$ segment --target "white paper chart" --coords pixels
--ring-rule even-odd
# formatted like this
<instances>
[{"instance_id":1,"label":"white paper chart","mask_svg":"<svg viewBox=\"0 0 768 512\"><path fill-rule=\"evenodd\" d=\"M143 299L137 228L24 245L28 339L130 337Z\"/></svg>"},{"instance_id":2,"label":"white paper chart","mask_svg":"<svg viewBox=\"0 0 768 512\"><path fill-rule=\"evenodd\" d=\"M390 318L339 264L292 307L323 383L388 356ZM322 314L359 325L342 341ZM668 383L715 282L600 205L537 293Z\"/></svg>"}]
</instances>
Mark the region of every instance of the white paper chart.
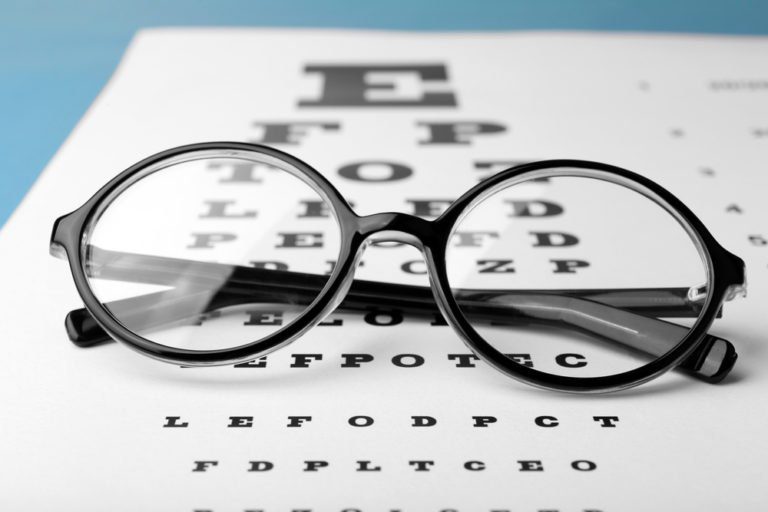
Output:
<instances>
[{"instance_id":1,"label":"white paper chart","mask_svg":"<svg viewBox=\"0 0 768 512\"><path fill-rule=\"evenodd\" d=\"M236 29L155 29L138 33L112 79L0 233L4 366L0 376L0 506L3 510L281 512L535 511L760 510L768 503L763 467L768 451L768 365L766 303L768 296L768 38L562 33L433 33ZM308 161L332 182L361 215L394 210L431 219L478 181L518 163L557 158L597 160L630 169L656 181L686 202L724 246L747 261L748 297L727 303L711 332L732 341L740 355L733 372L721 385L710 385L673 371L640 388L605 396L579 396L538 390L513 381L473 358L454 331L436 318L413 317L387 308L359 314L334 314L291 345L255 362L214 368L182 368L153 361L114 343L82 350L68 341L62 322L68 311L82 307L66 263L48 255L53 220L78 207L107 180L147 155L182 144L218 140L247 141L272 145ZM358 278L428 285L422 257L414 247L368 247ZM246 169L212 169L226 180L249 179ZM318 204L306 200L295 205L307 218L318 214ZM273 315L252 316L247 320L264 326L281 320ZM211 241L186 232L179 239L194 245ZM328 254L317 252L318 266L333 265ZM203 206L211 210L231 207L214 201ZM283 236L283 244L310 242Z\"/></svg>"}]
</instances>

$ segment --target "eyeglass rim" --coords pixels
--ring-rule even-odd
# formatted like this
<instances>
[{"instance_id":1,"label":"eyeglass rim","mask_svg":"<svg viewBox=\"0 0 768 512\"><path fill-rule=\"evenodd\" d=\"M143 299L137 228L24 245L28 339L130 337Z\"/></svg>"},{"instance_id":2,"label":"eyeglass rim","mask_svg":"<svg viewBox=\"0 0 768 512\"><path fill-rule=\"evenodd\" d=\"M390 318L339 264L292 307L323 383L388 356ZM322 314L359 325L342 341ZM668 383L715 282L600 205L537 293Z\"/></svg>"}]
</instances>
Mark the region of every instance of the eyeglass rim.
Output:
<instances>
[{"instance_id":1,"label":"eyeglass rim","mask_svg":"<svg viewBox=\"0 0 768 512\"><path fill-rule=\"evenodd\" d=\"M706 334L729 287L739 282L738 258L721 247L703 225L683 203L656 183L624 169L602 163L576 160L550 160L525 164L505 170L474 186L457 200L437 219L428 222L412 216L414 225L419 223L422 232L426 222L433 230L424 246L428 269L435 282L436 301L449 323L471 350L504 374L537 387L577 392L598 392L622 389L643 383L673 367L693 351ZM387 214L359 217L346 200L324 176L308 164L292 155L268 146L238 142L204 142L172 148L144 159L114 177L78 209L56 220L51 241L52 250L63 250L66 254L76 287L86 307L98 324L113 338L149 357L174 364L199 366L232 364L260 357L287 345L318 323L339 304L354 276L354 270L370 226L366 226L366 219ZM678 211L700 239L708 257L712 292L695 326L677 346L663 357L637 369L611 376L587 378L556 376L528 368L501 357L470 325L450 292L445 261L447 244L460 216L479 197L494 187L533 172L555 166L595 169L622 177L645 187L662 197ZM126 328L96 298L84 271L81 243L93 217L104 202L127 186L149 167L181 155L205 151L254 152L280 160L298 171L294 174L324 196L340 226L341 242L340 253L333 271L320 294L296 319L264 338L232 348L200 351L165 346L144 338Z\"/></svg>"},{"instance_id":2,"label":"eyeglass rim","mask_svg":"<svg viewBox=\"0 0 768 512\"><path fill-rule=\"evenodd\" d=\"M120 343L144 355L163 362L180 365L205 366L234 364L251 360L283 347L296 339L316 324L335 307L332 301L343 283L341 277L350 272L349 238L353 235L350 227L355 225L356 216L346 201L321 173L294 156L271 147L257 144L225 141L197 143L172 148L152 155L127 168L105 184L79 208L55 220L51 242L51 252L65 252L76 288L87 310L107 334ZM264 338L231 348L208 350L192 350L162 345L137 334L126 327L105 308L92 289L86 275L82 247L89 226L104 204L142 177L146 170L175 158L215 151L218 157L234 156L249 152L269 156L286 164L285 170L300 178L327 200L340 227L341 238L338 261L325 286L316 299L290 323ZM161 165L158 170L166 167Z\"/></svg>"},{"instance_id":3,"label":"eyeglass rim","mask_svg":"<svg viewBox=\"0 0 768 512\"><path fill-rule=\"evenodd\" d=\"M481 336L462 312L453 294L442 291L451 289L447 273L447 256L450 234L440 247L440 252L431 254L436 281L435 289L441 291L441 300L446 306L444 313L458 334L479 357L493 367L508 376L534 386L550 390L581 393L601 393L627 389L652 380L684 361L703 341L731 287L744 283L743 261L722 247L692 211L673 194L655 182L641 175L619 167L599 162L569 159L557 159L525 163L494 175L468 191L448 208L438 220L451 227L451 235L459 226L462 219L475 206L495 192L521 182L542 177L572 176L601 179L630 189L645 196L658 204L675 217L691 238L704 262L711 292L707 294L701 313L687 334L667 353L640 367L616 374L597 377L573 377L550 374L515 362L497 350Z\"/></svg>"}]
</instances>

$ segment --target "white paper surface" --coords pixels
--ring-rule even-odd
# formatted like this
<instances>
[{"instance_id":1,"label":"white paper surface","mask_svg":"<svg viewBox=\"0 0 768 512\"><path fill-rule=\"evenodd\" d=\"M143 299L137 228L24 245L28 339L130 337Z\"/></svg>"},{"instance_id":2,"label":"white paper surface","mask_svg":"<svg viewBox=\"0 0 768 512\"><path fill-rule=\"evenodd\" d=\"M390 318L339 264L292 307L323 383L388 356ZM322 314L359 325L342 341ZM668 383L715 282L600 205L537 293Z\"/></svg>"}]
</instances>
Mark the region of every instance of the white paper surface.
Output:
<instances>
[{"instance_id":1,"label":"white paper surface","mask_svg":"<svg viewBox=\"0 0 768 512\"><path fill-rule=\"evenodd\" d=\"M431 34L327 31L162 29L139 33L113 78L0 234L4 367L0 375L0 504L4 510L312 511L545 510L760 510L768 500L762 467L768 449L766 317L768 258L765 162L768 158L768 40L757 38L538 33L494 34ZM517 383L478 361L476 368L459 368L446 355L469 353L452 329L410 319L396 326L373 326L354 318L341 327L318 327L268 359L267 368L184 369L159 363L113 344L83 351L67 341L62 322L68 310L82 307L66 264L47 254L53 219L78 207L112 176L145 156L176 145L211 140L258 140L264 133L254 122L339 122L339 130L309 129L298 145L280 146L321 170L361 214L412 210L409 198L456 198L486 174L475 162L578 158L608 162L642 173L675 193L701 218L718 240L747 262L749 297L726 305L712 332L735 343L740 357L733 373L722 385L708 385L672 371L648 385L616 395L583 397L542 391ZM427 88L456 94L455 108L306 108L298 101L319 98L323 85L318 74L304 71L309 64L444 64L449 76ZM467 145L418 144L429 136L421 122L480 121L505 124L505 133L478 135ZM337 170L353 161L400 161L414 170L409 180L373 184L344 178ZM367 77L373 82L397 82L397 89L376 91L371 100L422 95L425 84L416 77L389 74ZM393 258L372 256L361 277L382 276L419 253L402 247ZM343 353L371 353L375 360L358 368L340 368ZM402 354L419 354L426 363L412 369L391 362ZM291 368L292 354L323 354L307 368ZM252 428L227 428L232 416L253 416ZM412 416L434 416L434 427L412 427ZM545 429L534 422L540 416L555 416L560 425ZM288 416L312 416L301 428L287 428ZM188 428L163 428L168 416L179 416ZM595 416L618 416L615 428L602 428ZM370 428L349 425L355 415L374 418ZM253 460L273 463L270 471L248 471ZM597 465L594 471L577 471L571 464L587 460ZM484 428L472 427L477 415L498 419ZM544 471L522 471L523 461L537 461ZM304 471L309 460L329 463L317 471ZM218 461L205 471L194 472L196 461ZM417 471L413 461L434 461L427 471ZM465 469L468 461L482 461L483 471ZM382 470L359 472L361 460Z\"/></svg>"}]
</instances>

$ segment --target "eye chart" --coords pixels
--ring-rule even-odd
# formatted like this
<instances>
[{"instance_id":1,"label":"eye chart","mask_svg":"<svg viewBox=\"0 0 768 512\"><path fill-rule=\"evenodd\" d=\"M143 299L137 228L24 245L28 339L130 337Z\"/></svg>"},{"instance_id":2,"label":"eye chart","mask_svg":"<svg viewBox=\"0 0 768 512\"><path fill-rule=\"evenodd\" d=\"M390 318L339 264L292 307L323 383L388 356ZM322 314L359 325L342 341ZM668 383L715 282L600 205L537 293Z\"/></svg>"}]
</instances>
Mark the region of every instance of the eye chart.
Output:
<instances>
[{"instance_id":1,"label":"eye chart","mask_svg":"<svg viewBox=\"0 0 768 512\"><path fill-rule=\"evenodd\" d=\"M5 365L0 377L0 505L4 510L309 511L315 512L757 510L768 501L762 474L767 453L768 352L764 348L768 275L768 177L768 41L759 38L543 33L411 33L221 29L157 29L138 33L114 76L0 234ZM386 306L356 313L336 312L292 344L261 359L218 368L184 368L152 361L114 343L82 350L69 343L62 322L69 311L82 307L66 263L47 254L53 220L83 204L107 179L150 154L182 144L219 140L257 142L292 153L323 173L361 216L390 210L433 220L470 187L499 171L523 162L559 158L595 160L631 169L663 185L692 209L722 245L747 262L748 297L726 303L711 332L733 342L740 357L724 383L711 386L674 370L639 388L606 396L577 396L534 389L504 376L473 356L439 314L415 316ZM210 250L210 261L227 258L215 251L237 241L240 231L224 229L221 219L243 217L273 201L285 205L286 226L269 234L269 250L251 264L278 269L307 267L322 275L335 265L332 241L318 225L329 216L321 201L309 196L263 195L249 204L246 185L266 178L248 166L222 165L204 170L211 196L193 206L189 229L163 241L170 256ZM526 257L463 258L467 273L484 278L534 268L557 284L590 267L622 269L622 258L590 244L590 227L568 225L570 205L545 181L499 206L526 223ZM422 255L413 247L385 242L367 247L356 274L359 279L429 286ZM173 219L193 184L168 188L151 203L133 205L137 219ZM232 316L238 328L266 334L291 321L286 311L249 309ZM520 363L577 372L588 357L559 351L542 359L528 352L515 355ZM456 248L482 247L499 235L479 222L455 236ZM657 286L664 255L648 252L648 265L626 270L625 275ZM639 247L665 235L638 221L624 230ZM104 238L126 243L117 224ZM204 319L190 329L212 328Z\"/></svg>"}]
</instances>

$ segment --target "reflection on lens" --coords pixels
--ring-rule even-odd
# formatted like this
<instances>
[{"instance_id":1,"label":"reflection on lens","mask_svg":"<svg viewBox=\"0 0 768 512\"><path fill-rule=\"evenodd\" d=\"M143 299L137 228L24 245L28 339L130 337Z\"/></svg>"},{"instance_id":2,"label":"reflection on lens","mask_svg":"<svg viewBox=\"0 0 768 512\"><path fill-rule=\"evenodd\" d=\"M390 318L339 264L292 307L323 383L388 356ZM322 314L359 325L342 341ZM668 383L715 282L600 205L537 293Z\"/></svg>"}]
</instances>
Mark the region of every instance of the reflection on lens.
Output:
<instances>
[{"instance_id":1,"label":"reflection on lens","mask_svg":"<svg viewBox=\"0 0 768 512\"><path fill-rule=\"evenodd\" d=\"M324 197L299 178L297 171L284 162L255 152L247 152L235 157L182 160L156 165L105 205L89 226L83 247L83 259L90 286L105 308L126 328L154 342L173 347L194 350L229 349L259 340L290 324L316 298L328 280L331 263L339 257L340 227Z\"/></svg>"},{"instance_id":2,"label":"reflection on lens","mask_svg":"<svg viewBox=\"0 0 768 512\"><path fill-rule=\"evenodd\" d=\"M513 361L553 375L576 377L607 376L635 369L671 351L685 336L701 312L705 296L693 297L692 289L706 292L707 269L691 236L675 217L657 202L625 186L593 177L560 175L543 180L529 180L498 190L475 205L458 223L447 251L448 280L463 315L486 342ZM550 171L554 174L568 174L562 169Z\"/></svg>"}]
</instances>

